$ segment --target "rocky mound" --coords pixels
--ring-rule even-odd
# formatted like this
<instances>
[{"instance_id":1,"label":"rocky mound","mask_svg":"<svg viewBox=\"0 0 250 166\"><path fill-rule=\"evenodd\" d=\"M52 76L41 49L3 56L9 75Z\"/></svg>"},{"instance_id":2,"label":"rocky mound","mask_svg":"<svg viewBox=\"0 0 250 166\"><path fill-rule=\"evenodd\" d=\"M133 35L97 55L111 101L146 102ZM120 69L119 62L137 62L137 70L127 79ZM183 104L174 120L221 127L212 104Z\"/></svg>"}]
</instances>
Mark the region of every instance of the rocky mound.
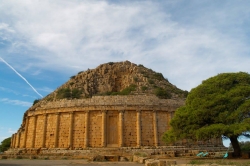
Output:
<instances>
[{"instance_id":1,"label":"rocky mound","mask_svg":"<svg viewBox=\"0 0 250 166\"><path fill-rule=\"evenodd\" d=\"M170 99L171 98L185 98L188 92L180 89L173 85L160 73L155 72L152 70L147 68L142 65L137 65L128 61L123 62L116 62L118 63L111 62L103 64L99 66L95 69L89 69L86 71L81 71L76 75L71 77L70 80L58 88L53 92L44 98L43 100L49 101L53 101L61 99L74 99L91 98L92 96L105 95L127 95L150 94L154 94L160 98Z\"/></svg>"},{"instance_id":2,"label":"rocky mound","mask_svg":"<svg viewBox=\"0 0 250 166\"><path fill-rule=\"evenodd\" d=\"M147 68L142 65L137 65L128 61L123 62L116 62L118 63L111 62L103 64L94 69L89 69L86 71L81 71L76 75L71 77L70 80L58 88L53 92L44 98L43 100L49 101L53 101L61 99L76 99L91 98L92 96L105 95L129 95L154 94L160 98L168 99L173 98L185 98L188 92L180 89L173 85L160 73L155 72L152 70Z\"/></svg>"}]
</instances>

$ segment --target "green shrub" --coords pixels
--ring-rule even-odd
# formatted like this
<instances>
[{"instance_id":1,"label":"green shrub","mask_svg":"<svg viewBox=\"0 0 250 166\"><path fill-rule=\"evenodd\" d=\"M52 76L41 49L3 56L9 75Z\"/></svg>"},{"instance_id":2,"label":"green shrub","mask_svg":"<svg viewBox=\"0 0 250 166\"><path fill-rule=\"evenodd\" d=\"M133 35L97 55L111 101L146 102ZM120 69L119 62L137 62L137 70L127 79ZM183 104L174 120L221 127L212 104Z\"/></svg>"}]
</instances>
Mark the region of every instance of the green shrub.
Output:
<instances>
[{"instance_id":1,"label":"green shrub","mask_svg":"<svg viewBox=\"0 0 250 166\"><path fill-rule=\"evenodd\" d=\"M33 105L34 105L40 101L42 99L37 99L33 101Z\"/></svg>"},{"instance_id":2,"label":"green shrub","mask_svg":"<svg viewBox=\"0 0 250 166\"><path fill-rule=\"evenodd\" d=\"M135 77L133 78L135 82L138 82L138 77Z\"/></svg>"},{"instance_id":3,"label":"green shrub","mask_svg":"<svg viewBox=\"0 0 250 166\"><path fill-rule=\"evenodd\" d=\"M149 88L146 86L142 86L141 89L143 91L147 90Z\"/></svg>"},{"instance_id":4,"label":"green shrub","mask_svg":"<svg viewBox=\"0 0 250 166\"><path fill-rule=\"evenodd\" d=\"M111 95L119 95L120 92L111 92Z\"/></svg>"},{"instance_id":5,"label":"green shrub","mask_svg":"<svg viewBox=\"0 0 250 166\"><path fill-rule=\"evenodd\" d=\"M128 95L133 91L135 91L137 86L133 84L130 85L130 86L126 88L119 92L105 92L104 95Z\"/></svg>"},{"instance_id":6,"label":"green shrub","mask_svg":"<svg viewBox=\"0 0 250 166\"><path fill-rule=\"evenodd\" d=\"M154 80L150 79L148 80L149 84L154 84Z\"/></svg>"},{"instance_id":7,"label":"green shrub","mask_svg":"<svg viewBox=\"0 0 250 166\"><path fill-rule=\"evenodd\" d=\"M130 86L124 89L120 92L120 95L128 95L133 91L135 91L137 86L133 84L130 85Z\"/></svg>"},{"instance_id":8,"label":"green shrub","mask_svg":"<svg viewBox=\"0 0 250 166\"><path fill-rule=\"evenodd\" d=\"M82 91L83 90L79 90L75 88L71 90L70 88L62 88L58 90L57 94L56 98L57 96L57 99L66 99L64 98L68 99L72 99L77 98L77 99L81 97Z\"/></svg>"},{"instance_id":9,"label":"green shrub","mask_svg":"<svg viewBox=\"0 0 250 166\"><path fill-rule=\"evenodd\" d=\"M71 96L70 92L71 93L69 88L62 88L60 89L59 89L57 93L57 97L58 99L62 99L67 98L68 100Z\"/></svg>"},{"instance_id":10,"label":"green shrub","mask_svg":"<svg viewBox=\"0 0 250 166\"><path fill-rule=\"evenodd\" d=\"M162 74L163 73L156 73L152 76L156 79L159 80L164 80L164 78Z\"/></svg>"},{"instance_id":11,"label":"green shrub","mask_svg":"<svg viewBox=\"0 0 250 166\"><path fill-rule=\"evenodd\" d=\"M142 74L146 74L146 72L144 70L140 70L141 75Z\"/></svg>"},{"instance_id":12,"label":"green shrub","mask_svg":"<svg viewBox=\"0 0 250 166\"><path fill-rule=\"evenodd\" d=\"M74 98L79 99L81 97L82 91L83 90L79 90L75 88L76 89L72 89L72 94L71 98L74 99Z\"/></svg>"},{"instance_id":13,"label":"green shrub","mask_svg":"<svg viewBox=\"0 0 250 166\"><path fill-rule=\"evenodd\" d=\"M139 64L138 67L145 67L141 64Z\"/></svg>"},{"instance_id":14,"label":"green shrub","mask_svg":"<svg viewBox=\"0 0 250 166\"><path fill-rule=\"evenodd\" d=\"M168 91L160 87L159 87L155 89L155 95L162 99L167 99L171 98L171 93L167 92Z\"/></svg>"}]
</instances>

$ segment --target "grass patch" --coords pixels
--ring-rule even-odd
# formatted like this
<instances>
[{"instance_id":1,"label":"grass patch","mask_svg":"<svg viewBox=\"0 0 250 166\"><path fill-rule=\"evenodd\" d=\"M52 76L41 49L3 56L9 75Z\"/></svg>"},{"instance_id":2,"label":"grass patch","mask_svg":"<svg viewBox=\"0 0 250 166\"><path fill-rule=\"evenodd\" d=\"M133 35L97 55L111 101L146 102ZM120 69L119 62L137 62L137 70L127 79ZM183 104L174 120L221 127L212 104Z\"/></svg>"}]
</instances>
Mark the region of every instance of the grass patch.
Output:
<instances>
[{"instance_id":1,"label":"grass patch","mask_svg":"<svg viewBox=\"0 0 250 166\"><path fill-rule=\"evenodd\" d=\"M205 161L197 160L192 160L187 164L197 165L201 165L207 163Z\"/></svg>"},{"instance_id":2,"label":"grass patch","mask_svg":"<svg viewBox=\"0 0 250 166\"><path fill-rule=\"evenodd\" d=\"M154 84L155 83L154 80L150 79L148 80L149 84Z\"/></svg>"}]
</instances>

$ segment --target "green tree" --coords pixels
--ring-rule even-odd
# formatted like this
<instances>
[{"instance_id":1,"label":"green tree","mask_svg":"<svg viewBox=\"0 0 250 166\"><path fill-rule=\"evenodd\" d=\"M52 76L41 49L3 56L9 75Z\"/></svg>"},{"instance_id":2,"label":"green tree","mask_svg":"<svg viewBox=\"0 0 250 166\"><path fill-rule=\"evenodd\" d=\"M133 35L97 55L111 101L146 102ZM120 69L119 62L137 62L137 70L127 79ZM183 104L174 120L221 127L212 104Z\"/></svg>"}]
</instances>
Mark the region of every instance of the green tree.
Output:
<instances>
[{"instance_id":1,"label":"green tree","mask_svg":"<svg viewBox=\"0 0 250 166\"><path fill-rule=\"evenodd\" d=\"M240 146L242 151L245 151L250 152L250 141L245 141L247 142L240 142Z\"/></svg>"},{"instance_id":2,"label":"green tree","mask_svg":"<svg viewBox=\"0 0 250 166\"><path fill-rule=\"evenodd\" d=\"M0 147L0 152L3 152L9 149L11 142L11 137L5 139L1 142Z\"/></svg>"},{"instance_id":3,"label":"green tree","mask_svg":"<svg viewBox=\"0 0 250 166\"><path fill-rule=\"evenodd\" d=\"M172 127L172 129L166 132L163 137L166 142L170 142L179 139L187 138L192 139L208 139L212 137L217 138L221 137L225 139L230 139L232 146L234 149L234 154L237 158L241 155L241 151L238 140L240 136L250 137L249 130L250 132L250 76L248 73L241 72L237 73L224 73L210 78L202 82L202 84L191 90L187 97L185 106L178 109L170 123Z\"/></svg>"},{"instance_id":4,"label":"green tree","mask_svg":"<svg viewBox=\"0 0 250 166\"><path fill-rule=\"evenodd\" d=\"M239 142L240 147L242 151L246 152L250 152L250 141L244 141L246 142L242 141L244 142ZM230 145L229 149L232 148L232 144L230 142Z\"/></svg>"}]
</instances>

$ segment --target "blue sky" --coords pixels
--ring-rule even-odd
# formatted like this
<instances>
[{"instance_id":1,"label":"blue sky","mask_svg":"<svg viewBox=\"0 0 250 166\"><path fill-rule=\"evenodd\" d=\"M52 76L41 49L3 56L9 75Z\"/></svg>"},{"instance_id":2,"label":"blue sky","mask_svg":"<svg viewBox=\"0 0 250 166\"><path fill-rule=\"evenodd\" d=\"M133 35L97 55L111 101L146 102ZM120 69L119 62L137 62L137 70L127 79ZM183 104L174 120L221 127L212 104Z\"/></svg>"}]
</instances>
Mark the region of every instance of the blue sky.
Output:
<instances>
[{"instance_id":1,"label":"blue sky","mask_svg":"<svg viewBox=\"0 0 250 166\"><path fill-rule=\"evenodd\" d=\"M172 83L184 90L189 90L200 84L204 80L219 73L244 71L250 73L250 1L242 0L229 0L225 1L209 0L166 0L162 1L148 0L109 1L75 0L70 1L64 0L24 0L20 1L10 0L0 0L0 56L23 77L28 81L30 85L0 59L0 141L14 133L21 125L23 114L32 104L34 100L40 98L39 94L45 96L64 83L72 76L89 68L94 68L103 63L129 60L134 63L143 65L163 74Z\"/></svg>"}]
</instances>

